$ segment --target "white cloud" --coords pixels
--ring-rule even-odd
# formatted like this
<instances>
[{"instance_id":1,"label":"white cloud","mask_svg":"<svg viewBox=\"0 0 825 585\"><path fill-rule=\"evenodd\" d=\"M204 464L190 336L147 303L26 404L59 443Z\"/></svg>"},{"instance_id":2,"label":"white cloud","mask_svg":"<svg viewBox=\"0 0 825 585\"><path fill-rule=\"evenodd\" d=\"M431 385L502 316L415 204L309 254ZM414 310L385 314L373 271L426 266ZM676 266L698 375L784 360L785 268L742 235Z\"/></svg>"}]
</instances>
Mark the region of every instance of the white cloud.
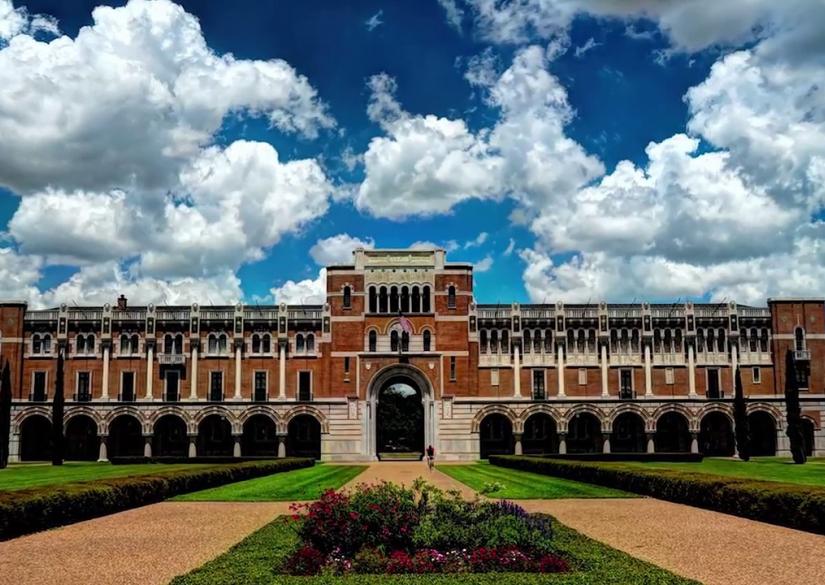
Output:
<instances>
[{"instance_id":1,"label":"white cloud","mask_svg":"<svg viewBox=\"0 0 825 585\"><path fill-rule=\"evenodd\" d=\"M462 20L464 16L464 11L460 8L455 0L437 0L441 6L445 11L447 23L458 32L462 33Z\"/></svg>"},{"instance_id":2,"label":"white cloud","mask_svg":"<svg viewBox=\"0 0 825 585\"><path fill-rule=\"evenodd\" d=\"M593 37L589 37L584 44L575 48L575 58L581 58L585 54L593 49L602 45L603 43L596 42Z\"/></svg>"},{"instance_id":3,"label":"white cloud","mask_svg":"<svg viewBox=\"0 0 825 585\"><path fill-rule=\"evenodd\" d=\"M283 285L269 289L276 303L297 304L324 304L326 297L326 268L321 268L317 278L298 281L288 280Z\"/></svg>"},{"instance_id":4,"label":"white cloud","mask_svg":"<svg viewBox=\"0 0 825 585\"><path fill-rule=\"evenodd\" d=\"M480 232L477 237L472 240L468 241L464 245L464 249L468 249L481 246L486 242L489 236L488 232Z\"/></svg>"},{"instance_id":5,"label":"white cloud","mask_svg":"<svg viewBox=\"0 0 825 585\"><path fill-rule=\"evenodd\" d=\"M51 16L38 14L30 15L25 6L14 7L11 0L0 0L0 42L6 41L19 34L26 34L47 33L53 35L59 35L59 30L57 20Z\"/></svg>"},{"instance_id":6,"label":"white cloud","mask_svg":"<svg viewBox=\"0 0 825 585\"><path fill-rule=\"evenodd\" d=\"M379 26L383 24L381 18L383 14L383 10L379 10L368 19L365 21L365 25L368 31L371 32Z\"/></svg>"},{"instance_id":7,"label":"white cloud","mask_svg":"<svg viewBox=\"0 0 825 585\"><path fill-rule=\"evenodd\" d=\"M11 248L0 248L0 298L14 300L37 301L39 293L37 283L42 275L41 270L43 265L42 260L35 256L29 256L21 255Z\"/></svg>"},{"instance_id":8,"label":"white cloud","mask_svg":"<svg viewBox=\"0 0 825 585\"><path fill-rule=\"evenodd\" d=\"M494 261L492 256L488 255L481 260L475 263L474 264L474 271L478 273L488 272L492 268Z\"/></svg>"},{"instance_id":9,"label":"white cloud","mask_svg":"<svg viewBox=\"0 0 825 585\"><path fill-rule=\"evenodd\" d=\"M319 240L314 244L310 250L310 255L319 266L342 265L349 265L353 263L353 251L358 248L369 249L374 249L375 243L372 238L367 238L363 240L345 233Z\"/></svg>"},{"instance_id":10,"label":"white cloud","mask_svg":"<svg viewBox=\"0 0 825 585\"><path fill-rule=\"evenodd\" d=\"M512 254L515 249L516 241L512 238L510 238L507 246L503 253L504 256L508 256L512 255Z\"/></svg>"},{"instance_id":11,"label":"white cloud","mask_svg":"<svg viewBox=\"0 0 825 585\"><path fill-rule=\"evenodd\" d=\"M409 246L409 249L416 250L421 250L444 249L449 254L461 248L457 241L453 240L448 240L442 244L438 244L428 241L416 241Z\"/></svg>"}]
</instances>

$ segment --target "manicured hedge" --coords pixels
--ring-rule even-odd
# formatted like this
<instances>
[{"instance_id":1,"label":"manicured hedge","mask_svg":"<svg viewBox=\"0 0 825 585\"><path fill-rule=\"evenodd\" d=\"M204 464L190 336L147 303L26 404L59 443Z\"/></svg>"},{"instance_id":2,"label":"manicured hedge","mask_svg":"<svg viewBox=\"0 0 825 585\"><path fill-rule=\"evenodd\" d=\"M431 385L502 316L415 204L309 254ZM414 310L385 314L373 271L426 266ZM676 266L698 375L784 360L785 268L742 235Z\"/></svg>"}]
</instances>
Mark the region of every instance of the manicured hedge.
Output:
<instances>
[{"instance_id":1,"label":"manicured hedge","mask_svg":"<svg viewBox=\"0 0 825 585\"><path fill-rule=\"evenodd\" d=\"M813 486L745 479L708 474L664 469L649 470L601 464L595 462L565 461L524 456L490 456L491 464L606 486L671 501L700 507L761 521L818 533L825 534L825 489Z\"/></svg>"},{"instance_id":2,"label":"manicured hedge","mask_svg":"<svg viewBox=\"0 0 825 585\"><path fill-rule=\"evenodd\" d=\"M176 495L314 465L313 459L292 458L268 461L216 466L212 468L164 472L161 464L156 474L98 480L34 488L0 493L0 540L161 501Z\"/></svg>"},{"instance_id":3,"label":"manicured hedge","mask_svg":"<svg viewBox=\"0 0 825 585\"><path fill-rule=\"evenodd\" d=\"M184 464L188 463L197 464L212 463L216 464L237 463L253 461L260 462L278 460L273 456L252 456L236 457L231 456L198 456L194 457L182 456L170 456L148 457L139 456L119 457L110 457L109 462L115 465L126 465L155 463L178 464Z\"/></svg>"},{"instance_id":4,"label":"manicured hedge","mask_svg":"<svg viewBox=\"0 0 825 585\"><path fill-rule=\"evenodd\" d=\"M673 462L686 463L701 462L703 459L703 455L699 453L676 453L658 452L656 453L585 453L541 455L542 458L565 460L596 461L608 461L621 462L625 461L644 462Z\"/></svg>"}]
</instances>

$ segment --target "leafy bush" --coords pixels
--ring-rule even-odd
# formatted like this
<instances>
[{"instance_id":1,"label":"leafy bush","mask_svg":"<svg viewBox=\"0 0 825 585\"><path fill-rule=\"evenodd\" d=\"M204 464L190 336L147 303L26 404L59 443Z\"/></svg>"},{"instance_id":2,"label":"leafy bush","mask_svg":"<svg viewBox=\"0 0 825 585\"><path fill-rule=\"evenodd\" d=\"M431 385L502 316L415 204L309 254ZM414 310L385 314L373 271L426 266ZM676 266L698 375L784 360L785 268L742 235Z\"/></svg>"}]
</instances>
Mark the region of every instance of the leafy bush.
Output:
<instances>
[{"instance_id":1,"label":"leafy bush","mask_svg":"<svg viewBox=\"0 0 825 585\"><path fill-rule=\"evenodd\" d=\"M601 485L761 521L818 533L825 534L825 489L819 487L730 477L685 471L660 469L648 470L595 463L566 461L520 456L490 456L491 464Z\"/></svg>"},{"instance_id":2,"label":"leafy bush","mask_svg":"<svg viewBox=\"0 0 825 585\"><path fill-rule=\"evenodd\" d=\"M176 495L285 471L314 465L313 459L282 459L261 462L216 466L212 468L165 472L159 464L158 474L95 480L86 482L39 487L10 492L0 492L0 539L8 539L19 535L108 514L160 501Z\"/></svg>"}]
</instances>

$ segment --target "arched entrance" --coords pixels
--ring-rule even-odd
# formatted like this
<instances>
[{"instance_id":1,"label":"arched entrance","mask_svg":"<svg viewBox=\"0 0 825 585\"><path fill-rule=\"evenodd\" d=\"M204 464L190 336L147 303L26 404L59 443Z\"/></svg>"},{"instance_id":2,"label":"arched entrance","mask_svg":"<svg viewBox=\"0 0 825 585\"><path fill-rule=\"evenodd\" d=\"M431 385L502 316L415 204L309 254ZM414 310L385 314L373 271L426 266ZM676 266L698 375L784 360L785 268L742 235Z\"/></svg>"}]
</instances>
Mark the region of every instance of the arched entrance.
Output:
<instances>
[{"instance_id":1,"label":"arched entrance","mask_svg":"<svg viewBox=\"0 0 825 585\"><path fill-rule=\"evenodd\" d=\"M676 412L668 412L660 416L657 421L654 442L656 452L665 452L669 453L682 452L690 452L691 439L688 422L683 414Z\"/></svg>"},{"instance_id":2,"label":"arched entrance","mask_svg":"<svg viewBox=\"0 0 825 585\"><path fill-rule=\"evenodd\" d=\"M23 420L20 427L21 440L20 451L20 459L23 461L47 461L51 459L51 423L45 416L39 415L32 415Z\"/></svg>"},{"instance_id":3,"label":"arched entrance","mask_svg":"<svg viewBox=\"0 0 825 585\"><path fill-rule=\"evenodd\" d=\"M558 436L555 421L551 416L545 413L536 413L527 418L524 424L524 428L522 438L522 450L523 454L537 455L544 454L558 453Z\"/></svg>"},{"instance_id":4,"label":"arched entrance","mask_svg":"<svg viewBox=\"0 0 825 585\"><path fill-rule=\"evenodd\" d=\"M809 419L803 418L801 422L802 426L803 441L805 452L807 456L813 456L815 448L815 427L813 422Z\"/></svg>"},{"instance_id":5,"label":"arched entrance","mask_svg":"<svg viewBox=\"0 0 825 585\"><path fill-rule=\"evenodd\" d=\"M493 413L486 416L480 423L480 457L485 460L491 455L514 454L515 450L515 445L512 430L512 424L509 418L502 414L498 413Z\"/></svg>"},{"instance_id":6,"label":"arched entrance","mask_svg":"<svg viewBox=\"0 0 825 585\"><path fill-rule=\"evenodd\" d=\"M749 427L751 439L751 454L754 456L772 456L776 455L776 424L774 418L769 413L762 411L755 411L748 415Z\"/></svg>"},{"instance_id":7,"label":"arched entrance","mask_svg":"<svg viewBox=\"0 0 825 585\"><path fill-rule=\"evenodd\" d=\"M590 413L584 412L579 412L568 422L567 453L592 453L601 452L603 440L600 423L596 416Z\"/></svg>"},{"instance_id":8,"label":"arched entrance","mask_svg":"<svg viewBox=\"0 0 825 585\"><path fill-rule=\"evenodd\" d=\"M367 454L381 458L398 458L421 457L427 445L431 444L438 450L436 443L434 404L432 397L432 390L429 380L419 369L407 364L396 364L386 367L377 373L371 382L368 393L366 439Z\"/></svg>"},{"instance_id":9,"label":"arched entrance","mask_svg":"<svg viewBox=\"0 0 825 585\"><path fill-rule=\"evenodd\" d=\"M277 456L278 441L277 436L277 428L276 424L270 417L263 414L257 414L250 417L243 425L242 446L242 452L244 456L264 456L273 457Z\"/></svg>"},{"instance_id":10,"label":"arched entrance","mask_svg":"<svg viewBox=\"0 0 825 585\"><path fill-rule=\"evenodd\" d=\"M187 427L185 421L175 414L167 414L159 418L154 425L153 442L153 455L160 457L185 457L188 453L188 446Z\"/></svg>"},{"instance_id":11,"label":"arched entrance","mask_svg":"<svg viewBox=\"0 0 825 585\"><path fill-rule=\"evenodd\" d=\"M234 442L232 435L232 426L229 420L221 415L217 414L213 414L204 418L200 423L198 427L197 448L197 452L199 456L221 456L225 457L233 455Z\"/></svg>"},{"instance_id":12,"label":"arched entrance","mask_svg":"<svg viewBox=\"0 0 825 585\"><path fill-rule=\"evenodd\" d=\"M302 414L294 417L289 421L287 433L286 450L287 456L298 457L310 457L316 459L321 459L321 427L320 423L314 416L307 414Z\"/></svg>"},{"instance_id":13,"label":"arched entrance","mask_svg":"<svg viewBox=\"0 0 825 585\"><path fill-rule=\"evenodd\" d=\"M707 456L732 456L735 451L735 443L732 425L728 416L721 412L710 412L702 418L700 425L699 443L700 451Z\"/></svg>"},{"instance_id":14,"label":"arched entrance","mask_svg":"<svg viewBox=\"0 0 825 585\"><path fill-rule=\"evenodd\" d=\"M647 444L645 430L645 423L641 416L634 412L624 412L616 417L613 423L611 439L611 451L618 453L639 453L646 452Z\"/></svg>"},{"instance_id":15,"label":"arched entrance","mask_svg":"<svg viewBox=\"0 0 825 585\"><path fill-rule=\"evenodd\" d=\"M115 418L109 426L108 452L110 457L138 457L143 455L144 449L144 443L140 421L132 415L120 415Z\"/></svg>"},{"instance_id":16,"label":"arched entrance","mask_svg":"<svg viewBox=\"0 0 825 585\"><path fill-rule=\"evenodd\" d=\"M95 421L91 417L84 415L78 415L73 417L66 423L65 434L65 459L70 460L93 461L97 460L99 453L99 444L97 434L97 426Z\"/></svg>"}]
</instances>

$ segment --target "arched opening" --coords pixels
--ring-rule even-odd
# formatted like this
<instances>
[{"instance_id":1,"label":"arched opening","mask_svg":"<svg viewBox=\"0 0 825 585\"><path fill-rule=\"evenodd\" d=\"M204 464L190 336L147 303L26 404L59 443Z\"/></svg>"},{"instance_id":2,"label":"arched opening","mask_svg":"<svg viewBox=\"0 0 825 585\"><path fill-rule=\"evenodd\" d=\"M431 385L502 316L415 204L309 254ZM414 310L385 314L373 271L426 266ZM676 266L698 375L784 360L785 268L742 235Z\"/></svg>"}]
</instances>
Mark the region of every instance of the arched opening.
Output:
<instances>
[{"instance_id":1,"label":"arched opening","mask_svg":"<svg viewBox=\"0 0 825 585\"><path fill-rule=\"evenodd\" d=\"M700 425L699 444L700 451L707 456L732 456L735 451L735 440L732 425L728 416L721 412L710 412L702 418Z\"/></svg>"},{"instance_id":2,"label":"arched opening","mask_svg":"<svg viewBox=\"0 0 825 585\"><path fill-rule=\"evenodd\" d=\"M185 421L177 415L172 414L168 414L159 418L154 425L153 442L153 455L160 457L185 457L188 453L188 446L187 427Z\"/></svg>"},{"instance_id":3,"label":"arched opening","mask_svg":"<svg viewBox=\"0 0 825 585\"><path fill-rule=\"evenodd\" d=\"M275 457L277 453L278 440L277 439L277 427L275 422L269 417L263 414L252 415L244 424L242 439L242 452L244 456L264 456Z\"/></svg>"},{"instance_id":4,"label":"arched opening","mask_svg":"<svg viewBox=\"0 0 825 585\"><path fill-rule=\"evenodd\" d=\"M232 436L232 426L229 420L223 416L218 414L214 414L206 417L201 421L198 427L197 448L197 452L199 456L232 456L233 452L234 442Z\"/></svg>"},{"instance_id":5,"label":"arched opening","mask_svg":"<svg viewBox=\"0 0 825 585\"><path fill-rule=\"evenodd\" d=\"M65 435L65 460L93 461L97 460L99 453L99 446L96 422L90 417L86 415L73 416L66 424Z\"/></svg>"},{"instance_id":6,"label":"arched opening","mask_svg":"<svg viewBox=\"0 0 825 585\"><path fill-rule=\"evenodd\" d=\"M762 411L755 411L748 415L749 427L751 439L751 454L754 456L772 456L776 455L776 423L773 417L769 413Z\"/></svg>"},{"instance_id":7,"label":"arched opening","mask_svg":"<svg viewBox=\"0 0 825 585\"><path fill-rule=\"evenodd\" d=\"M21 423L20 434L21 432L20 459L23 461L47 461L51 459L51 423L45 416L39 415L33 415L28 417Z\"/></svg>"},{"instance_id":8,"label":"arched opening","mask_svg":"<svg viewBox=\"0 0 825 585\"><path fill-rule=\"evenodd\" d=\"M405 376L396 376L384 382L377 395L376 418L376 447L378 456L412 454L424 454L424 413L422 392L414 381Z\"/></svg>"},{"instance_id":9,"label":"arched opening","mask_svg":"<svg viewBox=\"0 0 825 585\"><path fill-rule=\"evenodd\" d=\"M566 444L568 453L594 453L601 452L603 440L600 423L596 416L591 413L584 412L580 412L571 419L568 425L568 432Z\"/></svg>"},{"instance_id":10,"label":"arched opening","mask_svg":"<svg viewBox=\"0 0 825 585\"><path fill-rule=\"evenodd\" d=\"M656 452L689 452L691 441L688 422L683 414L676 412L668 412L660 416L657 421L654 442Z\"/></svg>"},{"instance_id":11,"label":"arched opening","mask_svg":"<svg viewBox=\"0 0 825 585\"><path fill-rule=\"evenodd\" d=\"M115 418L109 426L108 453L110 457L135 457L142 456L144 451L144 443L140 421L132 415L120 415Z\"/></svg>"},{"instance_id":12,"label":"arched opening","mask_svg":"<svg viewBox=\"0 0 825 585\"><path fill-rule=\"evenodd\" d=\"M498 413L493 413L488 415L481 421L480 428L480 458L487 459L490 455L513 454L515 450L514 440L512 430L512 424L509 418L502 414Z\"/></svg>"},{"instance_id":13,"label":"arched opening","mask_svg":"<svg viewBox=\"0 0 825 585\"><path fill-rule=\"evenodd\" d=\"M375 287L369 287L369 313L377 313L377 295Z\"/></svg>"},{"instance_id":14,"label":"arched opening","mask_svg":"<svg viewBox=\"0 0 825 585\"><path fill-rule=\"evenodd\" d=\"M287 456L300 457L311 457L315 459L321 459L321 427L319 421L311 415L307 414L303 414L294 417L289 421L286 448Z\"/></svg>"},{"instance_id":15,"label":"arched opening","mask_svg":"<svg viewBox=\"0 0 825 585\"><path fill-rule=\"evenodd\" d=\"M813 456L815 448L815 427L813 421L803 418L801 422L802 428L804 450L807 456Z\"/></svg>"},{"instance_id":16,"label":"arched opening","mask_svg":"<svg viewBox=\"0 0 825 585\"><path fill-rule=\"evenodd\" d=\"M522 437L522 452L527 455L536 455L558 453L558 436L555 421L551 416L545 413L536 413L527 418L524 424L524 429Z\"/></svg>"},{"instance_id":17,"label":"arched opening","mask_svg":"<svg viewBox=\"0 0 825 585\"><path fill-rule=\"evenodd\" d=\"M611 446L611 451L619 453L641 453L646 451L646 444L645 423L641 416L634 412L624 412L615 418L612 425Z\"/></svg>"}]
</instances>

